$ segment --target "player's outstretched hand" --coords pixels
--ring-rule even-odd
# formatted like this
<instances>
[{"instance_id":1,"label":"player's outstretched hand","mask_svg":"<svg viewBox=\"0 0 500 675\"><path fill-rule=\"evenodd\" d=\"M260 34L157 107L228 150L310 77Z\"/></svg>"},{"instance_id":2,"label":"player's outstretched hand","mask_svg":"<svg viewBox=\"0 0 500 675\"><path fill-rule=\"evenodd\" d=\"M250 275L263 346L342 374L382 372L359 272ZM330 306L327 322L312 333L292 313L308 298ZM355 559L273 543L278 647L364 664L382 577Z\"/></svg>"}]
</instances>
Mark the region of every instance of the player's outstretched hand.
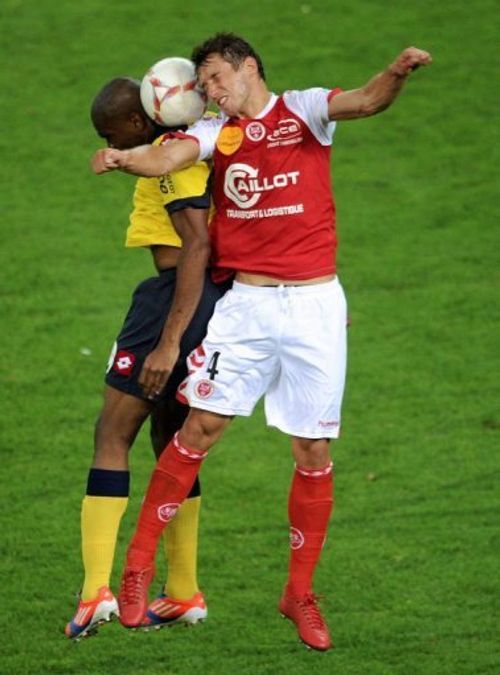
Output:
<instances>
[{"instance_id":1,"label":"player's outstretched hand","mask_svg":"<svg viewBox=\"0 0 500 675\"><path fill-rule=\"evenodd\" d=\"M429 52L420 49L412 46L407 48L401 53L390 67L392 72L400 77L404 77L414 70L423 65L428 65L432 63L432 58Z\"/></svg>"},{"instance_id":2,"label":"player's outstretched hand","mask_svg":"<svg viewBox=\"0 0 500 675\"><path fill-rule=\"evenodd\" d=\"M112 171L120 168L122 164L124 152L113 148L102 148L95 153L91 161L91 167L95 174L100 174Z\"/></svg>"}]
</instances>

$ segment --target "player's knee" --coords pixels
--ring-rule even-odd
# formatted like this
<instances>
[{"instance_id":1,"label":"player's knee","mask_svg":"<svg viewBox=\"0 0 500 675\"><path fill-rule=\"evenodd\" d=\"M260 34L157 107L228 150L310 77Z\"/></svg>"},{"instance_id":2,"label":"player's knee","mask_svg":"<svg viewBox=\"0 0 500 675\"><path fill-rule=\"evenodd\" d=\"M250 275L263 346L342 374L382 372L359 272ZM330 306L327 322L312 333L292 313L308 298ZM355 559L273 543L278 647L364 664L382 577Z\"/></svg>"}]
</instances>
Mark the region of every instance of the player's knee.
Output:
<instances>
[{"instance_id":1,"label":"player's knee","mask_svg":"<svg viewBox=\"0 0 500 675\"><path fill-rule=\"evenodd\" d=\"M116 426L112 420L103 415L98 418L95 426L94 445L95 445L94 460L98 459L100 463L105 462L109 460L112 464L127 457L135 436L126 429L121 429Z\"/></svg>"},{"instance_id":2,"label":"player's knee","mask_svg":"<svg viewBox=\"0 0 500 675\"><path fill-rule=\"evenodd\" d=\"M203 451L207 450L218 440L231 418L229 417L210 412L192 408L180 432L179 437L180 442L191 448Z\"/></svg>"},{"instance_id":3,"label":"player's knee","mask_svg":"<svg viewBox=\"0 0 500 675\"><path fill-rule=\"evenodd\" d=\"M297 465L310 468L319 468L325 466L330 460L330 445L328 439L311 439L295 437L292 440L292 453Z\"/></svg>"},{"instance_id":4,"label":"player's knee","mask_svg":"<svg viewBox=\"0 0 500 675\"><path fill-rule=\"evenodd\" d=\"M150 436L153 448L157 458L160 456L166 446L181 427L187 416L189 409L187 406L180 404L174 401L169 400L160 402L153 410L150 417Z\"/></svg>"}]
</instances>

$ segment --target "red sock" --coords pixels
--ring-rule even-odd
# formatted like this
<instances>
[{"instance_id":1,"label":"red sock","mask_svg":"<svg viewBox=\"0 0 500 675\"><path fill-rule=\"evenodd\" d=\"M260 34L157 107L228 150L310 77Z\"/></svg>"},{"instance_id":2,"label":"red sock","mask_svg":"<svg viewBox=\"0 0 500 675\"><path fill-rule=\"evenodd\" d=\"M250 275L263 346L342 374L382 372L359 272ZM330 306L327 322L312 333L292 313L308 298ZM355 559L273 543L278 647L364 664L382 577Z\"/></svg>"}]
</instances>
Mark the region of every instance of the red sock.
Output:
<instances>
[{"instance_id":1,"label":"red sock","mask_svg":"<svg viewBox=\"0 0 500 675\"><path fill-rule=\"evenodd\" d=\"M290 523L290 545L291 549L289 566L288 589L292 595L301 596L312 591L312 577L322 549L326 536L328 524L333 505L333 481L332 462L328 466L318 470L296 467L293 478L289 498L288 510Z\"/></svg>"},{"instance_id":2,"label":"red sock","mask_svg":"<svg viewBox=\"0 0 500 675\"><path fill-rule=\"evenodd\" d=\"M158 541L165 526L174 517L177 510L188 494L192 487L206 453L195 452L180 445L176 434L172 441L168 444L159 459L150 481L140 513L136 530L127 552L127 566L136 566L143 567L148 566L154 562Z\"/></svg>"}]
</instances>

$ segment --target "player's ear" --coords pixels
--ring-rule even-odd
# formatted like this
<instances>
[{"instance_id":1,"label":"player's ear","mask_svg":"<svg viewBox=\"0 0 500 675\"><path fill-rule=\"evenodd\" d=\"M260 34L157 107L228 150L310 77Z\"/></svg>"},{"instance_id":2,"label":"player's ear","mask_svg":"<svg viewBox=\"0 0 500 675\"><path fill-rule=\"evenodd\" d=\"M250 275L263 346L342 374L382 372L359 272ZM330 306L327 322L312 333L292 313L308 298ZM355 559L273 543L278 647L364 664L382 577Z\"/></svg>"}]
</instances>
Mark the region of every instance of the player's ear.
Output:
<instances>
[{"instance_id":1,"label":"player's ear","mask_svg":"<svg viewBox=\"0 0 500 675\"><path fill-rule=\"evenodd\" d=\"M142 115L138 112L132 112L129 119L131 123L136 129L141 130L145 129L147 125L147 119Z\"/></svg>"},{"instance_id":2,"label":"player's ear","mask_svg":"<svg viewBox=\"0 0 500 675\"><path fill-rule=\"evenodd\" d=\"M246 72L253 75L258 74L258 66L256 61L254 57L250 56L248 56L243 60L243 65L246 70Z\"/></svg>"}]
</instances>

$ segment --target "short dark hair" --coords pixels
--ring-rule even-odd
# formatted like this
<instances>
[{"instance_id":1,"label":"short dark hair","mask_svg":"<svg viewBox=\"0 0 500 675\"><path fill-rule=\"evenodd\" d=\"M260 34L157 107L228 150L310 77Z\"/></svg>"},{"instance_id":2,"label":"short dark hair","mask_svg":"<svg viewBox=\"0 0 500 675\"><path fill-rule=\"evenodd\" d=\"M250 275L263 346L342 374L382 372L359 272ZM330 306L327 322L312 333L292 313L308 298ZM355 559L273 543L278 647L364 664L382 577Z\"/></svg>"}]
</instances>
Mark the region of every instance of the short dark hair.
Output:
<instances>
[{"instance_id":1,"label":"short dark hair","mask_svg":"<svg viewBox=\"0 0 500 675\"><path fill-rule=\"evenodd\" d=\"M138 112L145 116L140 99L140 81L134 79L129 77L117 77L105 84L97 94L94 99L91 106L91 116L94 126L98 127L108 123L118 118L125 118L133 112Z\"/></svg>"},{"instance_id":2,"label":"short dark hair","mask_svg":"<svg viewBox=\"0 0 500 675\"><path fill-rule=\"evenodd\" d=\"M220 32L193 49L191 59L195 65L197 71L211 54L217 54L236 68L248 57L253 57L256 61L260 77L265 81L265 74L262 60L249 43L242 38L233 33L228 33Z\"/></svg>"}]
</instances>

